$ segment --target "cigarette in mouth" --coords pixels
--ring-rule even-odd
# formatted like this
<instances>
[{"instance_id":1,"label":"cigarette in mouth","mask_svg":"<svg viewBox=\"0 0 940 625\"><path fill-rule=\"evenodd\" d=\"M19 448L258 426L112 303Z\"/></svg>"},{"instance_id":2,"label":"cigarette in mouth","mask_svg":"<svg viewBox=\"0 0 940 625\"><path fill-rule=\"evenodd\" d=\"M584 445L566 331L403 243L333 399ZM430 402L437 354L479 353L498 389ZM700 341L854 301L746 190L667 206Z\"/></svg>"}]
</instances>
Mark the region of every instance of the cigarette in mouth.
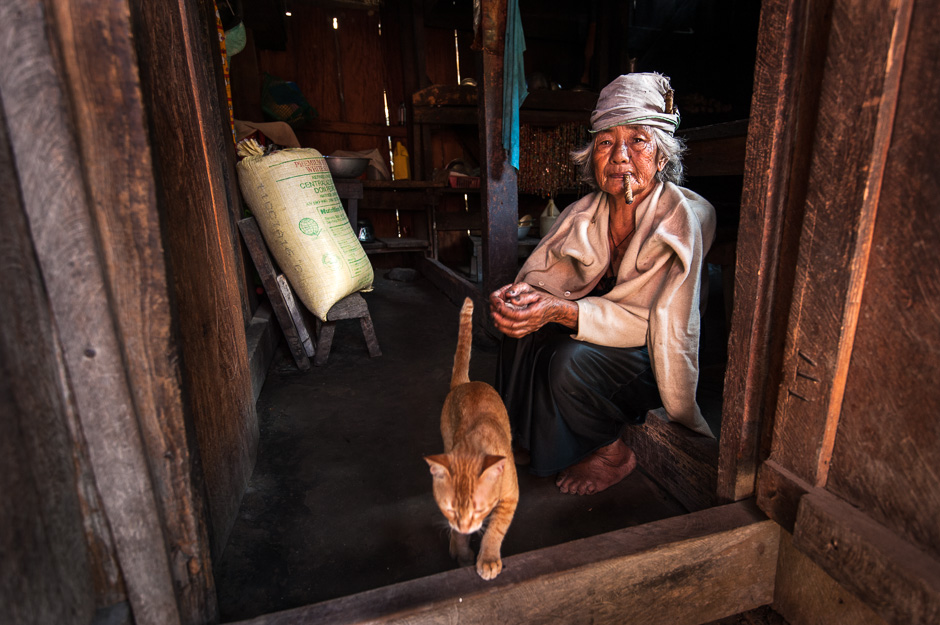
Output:
<instances>
[{"instance_id":1,"label":"cigarette in mouth","mask_svg":"<svg viewBox=\"0 0 940 625\"><path fill-rule=\"evenodd\" d=\"M627 204L632 204L633 200L633 193L631 187L631 174L628 172L624 174L625 198Z\"/></svg>"}]
</instances>

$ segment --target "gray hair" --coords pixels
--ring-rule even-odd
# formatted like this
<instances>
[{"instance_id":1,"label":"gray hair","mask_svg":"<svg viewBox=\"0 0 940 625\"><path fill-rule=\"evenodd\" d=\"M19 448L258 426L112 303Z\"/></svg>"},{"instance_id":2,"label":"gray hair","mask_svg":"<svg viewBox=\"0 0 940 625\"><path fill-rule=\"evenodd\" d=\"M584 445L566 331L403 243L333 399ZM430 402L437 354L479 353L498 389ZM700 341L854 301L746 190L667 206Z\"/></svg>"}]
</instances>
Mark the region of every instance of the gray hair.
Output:
<instances>
[{"instance_id":1,"label":"gray hair","mask_svg":"<svg viewBox=\"0 0 940 625\"><path fill-rule=\"evenodd\" d=\"M644 125L636 125L650 134L656 147L657 157L665 157L668 161L661 171L657 171L655 177L657 181L681 184L685 177L684 166L682 162L682 155L686 149L685 142L680 138L672 135L658 128ZM593 164L594 138L592 137L591 141L582 147L571 152L572 160L577 168L579 180L595 190L598 188Z\"/></svg>"}]
</instances>

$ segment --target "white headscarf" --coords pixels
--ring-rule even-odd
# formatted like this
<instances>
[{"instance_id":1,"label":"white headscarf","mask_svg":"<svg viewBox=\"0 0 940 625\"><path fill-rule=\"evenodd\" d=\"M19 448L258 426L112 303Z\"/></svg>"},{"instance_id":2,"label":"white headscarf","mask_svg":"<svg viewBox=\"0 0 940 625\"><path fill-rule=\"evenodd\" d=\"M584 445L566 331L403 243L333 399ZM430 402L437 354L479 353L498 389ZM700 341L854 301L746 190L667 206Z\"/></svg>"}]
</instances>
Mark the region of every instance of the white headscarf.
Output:
<instances>
[{"instance_id":1,"label":"white headscarf","mask_svg":"<svg viewBox=\"0 0 940 625\"><path fill-rule=\"evenodd\" d=\"M616 126L637 124L656 127L672 135L678 127L680 119L679 113L672 102L673 94L668 78L658 73L632 73L619 76L601 91L596 107L591 116L592 132L598 132Z\"/></svg>"}]
</instances>

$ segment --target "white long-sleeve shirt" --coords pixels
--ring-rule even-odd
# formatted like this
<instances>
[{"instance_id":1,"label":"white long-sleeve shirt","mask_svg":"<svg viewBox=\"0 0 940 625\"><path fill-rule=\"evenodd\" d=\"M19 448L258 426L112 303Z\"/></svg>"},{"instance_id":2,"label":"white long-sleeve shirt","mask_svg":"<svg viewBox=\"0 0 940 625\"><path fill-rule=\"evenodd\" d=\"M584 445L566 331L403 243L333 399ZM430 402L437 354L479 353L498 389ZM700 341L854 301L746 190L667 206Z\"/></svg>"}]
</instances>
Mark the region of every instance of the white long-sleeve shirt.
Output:
<instances>
[{"instance_id":1,"label":"white long-sleeve shirt","mask_svg":"<svg viewBox=\"0 0 940 625\"><path fill-rule=\"evenodd\" d=\"M579 308L578 330L575 339L612 347L647 346L661 398L669 418L705 435L713 436L695 400L698 372L700 282L705 256L715 235L715 210L708 201L688 189L669 183L660 183L636 209L636 230L624 254L613 290L600 297L588 295L605 274L610 263L608 240L608 195L602 191L588 195L566 208L526 261L516 279L548 291L558 297L575 301Z\"/></svg>"}]
</instances>

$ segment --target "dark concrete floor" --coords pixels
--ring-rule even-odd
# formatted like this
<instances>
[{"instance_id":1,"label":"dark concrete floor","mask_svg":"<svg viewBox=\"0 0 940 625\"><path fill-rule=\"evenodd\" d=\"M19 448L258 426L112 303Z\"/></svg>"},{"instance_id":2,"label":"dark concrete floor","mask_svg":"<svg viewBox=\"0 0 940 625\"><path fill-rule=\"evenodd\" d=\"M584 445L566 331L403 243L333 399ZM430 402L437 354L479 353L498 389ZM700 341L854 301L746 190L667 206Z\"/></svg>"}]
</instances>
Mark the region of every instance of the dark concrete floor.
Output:
<instances>
[{"instance_id":1,"label":"dark concrete floor","mask_svg":"<svg viewBox=\"0 0 940 625\"><path fill-rule=\"evenodd\" d=\"M357 321L340 322L327 366L300 373L282 343L269 372L258 403L261 438L257 463L226 548L213 565L223 623L326 600L449 570L457 566L448 556L447 528L431 494L431 479L423 455L442 452L438 415L449 386L459 309L421 275L409 283L385 279L377 269L374 292L365 293L383 355L370 360ZM640 470L602 494L586 497L563 496L555 487L552 478L538 478L520 471L520 506L503 545L503 557L680 514L685 511ZM470 378L490 382L494 380L496 344L483 338L474 342ZM703 377L717 377L720 389L720 371L703 363ZM720 391L716 406L706 411L713 425L720 410ZM725 338L716 341L719 352Z\"/></svg>"}]
</instances>

